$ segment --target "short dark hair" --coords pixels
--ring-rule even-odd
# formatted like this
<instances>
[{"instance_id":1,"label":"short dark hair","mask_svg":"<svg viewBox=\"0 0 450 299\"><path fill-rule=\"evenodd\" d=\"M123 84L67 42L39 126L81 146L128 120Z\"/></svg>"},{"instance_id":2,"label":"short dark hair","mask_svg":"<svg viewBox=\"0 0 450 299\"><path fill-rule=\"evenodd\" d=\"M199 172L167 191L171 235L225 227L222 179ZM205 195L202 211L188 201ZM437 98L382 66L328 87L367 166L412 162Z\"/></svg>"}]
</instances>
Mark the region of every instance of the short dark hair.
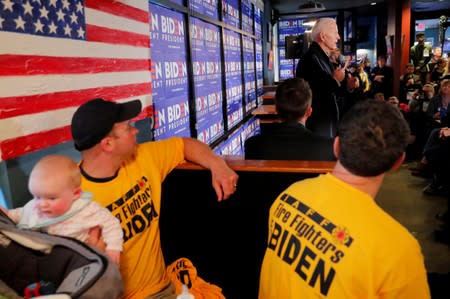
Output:
<instances>
[{"instance_id":1,"label":"short dark hair","mask_svg":"<svg viewBox=\"0 0 450 299\"><path fill-rule=\"evenodd\" d=\"M296 121L306 113L307 108L311 105L312 97L312 92L310 87L307 81L302 78L291 78L286 80L279 84L276 90L275 101L276 109L278 113L281 118L287 121Z\"/></svg>"},{"instance_id":2,"label":"short dark hair","mask_svg":"<svg viewBox=\"0 0 450 299\"><path fill-rule=\"evenodd\" d=\"M359 102L352 107L345 115L339 125L338 131L340 151L338 159L343 166L353 174L365 177L376 176L388 171L401 156L404 152L408 143L410 132L408 125L400 111L393 106L383 102L371 99Z\"/></svg>"}]
</instances>

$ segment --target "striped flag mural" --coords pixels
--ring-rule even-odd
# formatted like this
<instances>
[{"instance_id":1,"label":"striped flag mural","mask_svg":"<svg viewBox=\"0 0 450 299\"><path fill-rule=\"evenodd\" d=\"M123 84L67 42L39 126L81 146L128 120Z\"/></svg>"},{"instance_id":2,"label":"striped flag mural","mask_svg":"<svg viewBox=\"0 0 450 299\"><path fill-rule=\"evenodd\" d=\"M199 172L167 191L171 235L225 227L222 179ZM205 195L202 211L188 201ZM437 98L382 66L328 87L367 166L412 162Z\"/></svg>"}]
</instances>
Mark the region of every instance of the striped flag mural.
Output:
<instances>
[{"instance_id":1,"label":"striped flag mural","mask_svg":"<svg viewBox=\"0 0 450 299\"><path fill-rule=\"evenodd\" d=\"M0 0L0 153L3 160L12 158L70 140L70 120L76 108L85 101L95 97L101 97L116 101L124 101L138 98L143 102L144 111L138 118L144 118L152 115L150 61L149 20L148 1L139 0Z\"/></svg>"}]
</instances>

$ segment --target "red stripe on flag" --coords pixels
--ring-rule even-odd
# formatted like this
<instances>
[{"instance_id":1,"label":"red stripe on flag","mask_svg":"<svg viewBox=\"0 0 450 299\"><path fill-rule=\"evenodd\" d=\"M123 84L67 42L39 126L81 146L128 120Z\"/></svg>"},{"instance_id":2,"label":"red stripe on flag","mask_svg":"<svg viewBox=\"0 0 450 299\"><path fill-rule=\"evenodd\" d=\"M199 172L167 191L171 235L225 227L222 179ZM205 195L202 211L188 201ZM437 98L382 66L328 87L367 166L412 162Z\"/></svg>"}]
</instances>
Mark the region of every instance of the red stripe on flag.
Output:
<instances>
[{"instance_id":1,"label":"red stripe on flag","mask_svg":"<svg viewBox=\"0 0 450 299\"><path fill-rule=\"evenodd\" d=\"M33 55L0 55L0 76L34 75L53 74L70 74L93 73L148 70L150 66L150 59L146 60L140 59L126 59L104 58L88 58L66 57L32 56Z\"/></svg>"},{"instance_id":2,"label":"red stripe on flag","mask_svg":"<svg viewBox=\"0 0 450 299\"><path fill-rule=\"evenodd\" d=\"M116 100L124 98L136 97L151 94L151 83L141 83L139 84L133 84L110 87L103 87L79 90L71 91L59 92L29 96L9 97L0 98L0 119L23 115L36 113L69 107L78 106L90 99L100 97L111 100Z\"/></svg>"},{"instance_id":3,"label":"red stripe on flag","mask_svg":"<svg viewBox=\"0 0 450 299\"><path fill-rule=\"evenodd\" d=\"M85 3L86 7L99 10L105 12L115 15L120 16L131 19L141 22L148 23L149 17L148 13L139 9L119 2L115 2L110 0L86 0Z\"/></svg>"},{"instance_id":4,"label":"red stripe on flag","mask_svg":"<svg viewBox=\"0 0 450 299\"><path fill-rule=\"evenodd\" d=\"M114 30L94 25L86 24L86 37L88 41L105 42L103 43L120 44L130 45L132 46L150 48L150 39L148 35L144 35L120 30Z\"/></svg>"},{"instance_id":5,"label":"red stripe on flag","mask_svg":"<svg viewBox=\"0 0 450 299\"><path fill-rule=\"evenodd\" d=\"M42 132L7 140L0 142L0 147L2 155L2 159L5 160L17 157L30 152L58 144L69 140L72 138L70 128L70 126L66 126L64 127Z\"/></svg>"}]
</instances>

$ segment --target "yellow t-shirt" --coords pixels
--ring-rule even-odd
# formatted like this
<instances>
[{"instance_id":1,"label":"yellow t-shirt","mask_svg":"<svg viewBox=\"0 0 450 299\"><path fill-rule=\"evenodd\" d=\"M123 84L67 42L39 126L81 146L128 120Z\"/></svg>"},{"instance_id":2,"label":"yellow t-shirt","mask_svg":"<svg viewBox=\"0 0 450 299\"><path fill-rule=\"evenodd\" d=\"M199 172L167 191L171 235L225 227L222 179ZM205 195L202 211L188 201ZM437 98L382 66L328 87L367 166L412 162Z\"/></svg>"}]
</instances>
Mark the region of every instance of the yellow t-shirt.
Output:
<instances>
[{"instance_id":1,"label":"yellow t-shirt","mask_svg":"<svg viewBox=\"0 0 450 299\"><path fill-rule=\"evenodd\" d=\"M136 298L141 299L160 291L169 284L170 280L166 273L165 265L161 249L159 224L161 193L161 183L169 172L184 160L184 146L181 138L171 138L163 141L149 142L138 145L137 151L134 159L123 165L114 179L105 182L93 181L82 177L82 190L91 192L95 201L109 209L113 215L119 219L124 235L124 248L121 258L120 268L125 287L124 298Z\"/></svg>"},{"instance_id":2,"label":"yellow t-shirt","mask_svg":"<svg viewBox=\"0 0 450 299\"><path fill-rule=\"evenodd\" d=\"M371 197L329 174L312 179L303 180L292 185L277 198L270 208L268 242L261 272L259 295L259 299L288 298L406 298L430 298L423 258L419 244L408 231L378 206Z\"/></svg>"}]
</instances>

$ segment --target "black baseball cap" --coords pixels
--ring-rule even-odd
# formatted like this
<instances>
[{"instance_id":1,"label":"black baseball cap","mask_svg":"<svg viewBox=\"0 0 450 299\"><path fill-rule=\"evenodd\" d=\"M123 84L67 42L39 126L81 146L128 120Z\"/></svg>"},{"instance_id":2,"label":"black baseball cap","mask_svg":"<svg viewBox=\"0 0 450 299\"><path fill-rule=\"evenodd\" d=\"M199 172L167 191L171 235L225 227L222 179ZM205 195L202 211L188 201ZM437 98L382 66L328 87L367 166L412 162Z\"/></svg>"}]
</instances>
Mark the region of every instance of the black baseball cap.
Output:
<instances>
[{"instance_id":1,"label":"black baseball cap","mask_svg":"<svg viewBox=\"0 0 450 299\"><path fill-rule=\"evenodd\" d=\"M112 129L115 123L129 120L137 116L141 112L142 106L140 100L135 100L122 103L118 103L105 100L101 98L97 98L88 101L81 105L75 112L72 118L71 127L72 136L74 141L75 148L79 151L83 151L92 147L101 141Z\"/></svg>"}]
</instances>

